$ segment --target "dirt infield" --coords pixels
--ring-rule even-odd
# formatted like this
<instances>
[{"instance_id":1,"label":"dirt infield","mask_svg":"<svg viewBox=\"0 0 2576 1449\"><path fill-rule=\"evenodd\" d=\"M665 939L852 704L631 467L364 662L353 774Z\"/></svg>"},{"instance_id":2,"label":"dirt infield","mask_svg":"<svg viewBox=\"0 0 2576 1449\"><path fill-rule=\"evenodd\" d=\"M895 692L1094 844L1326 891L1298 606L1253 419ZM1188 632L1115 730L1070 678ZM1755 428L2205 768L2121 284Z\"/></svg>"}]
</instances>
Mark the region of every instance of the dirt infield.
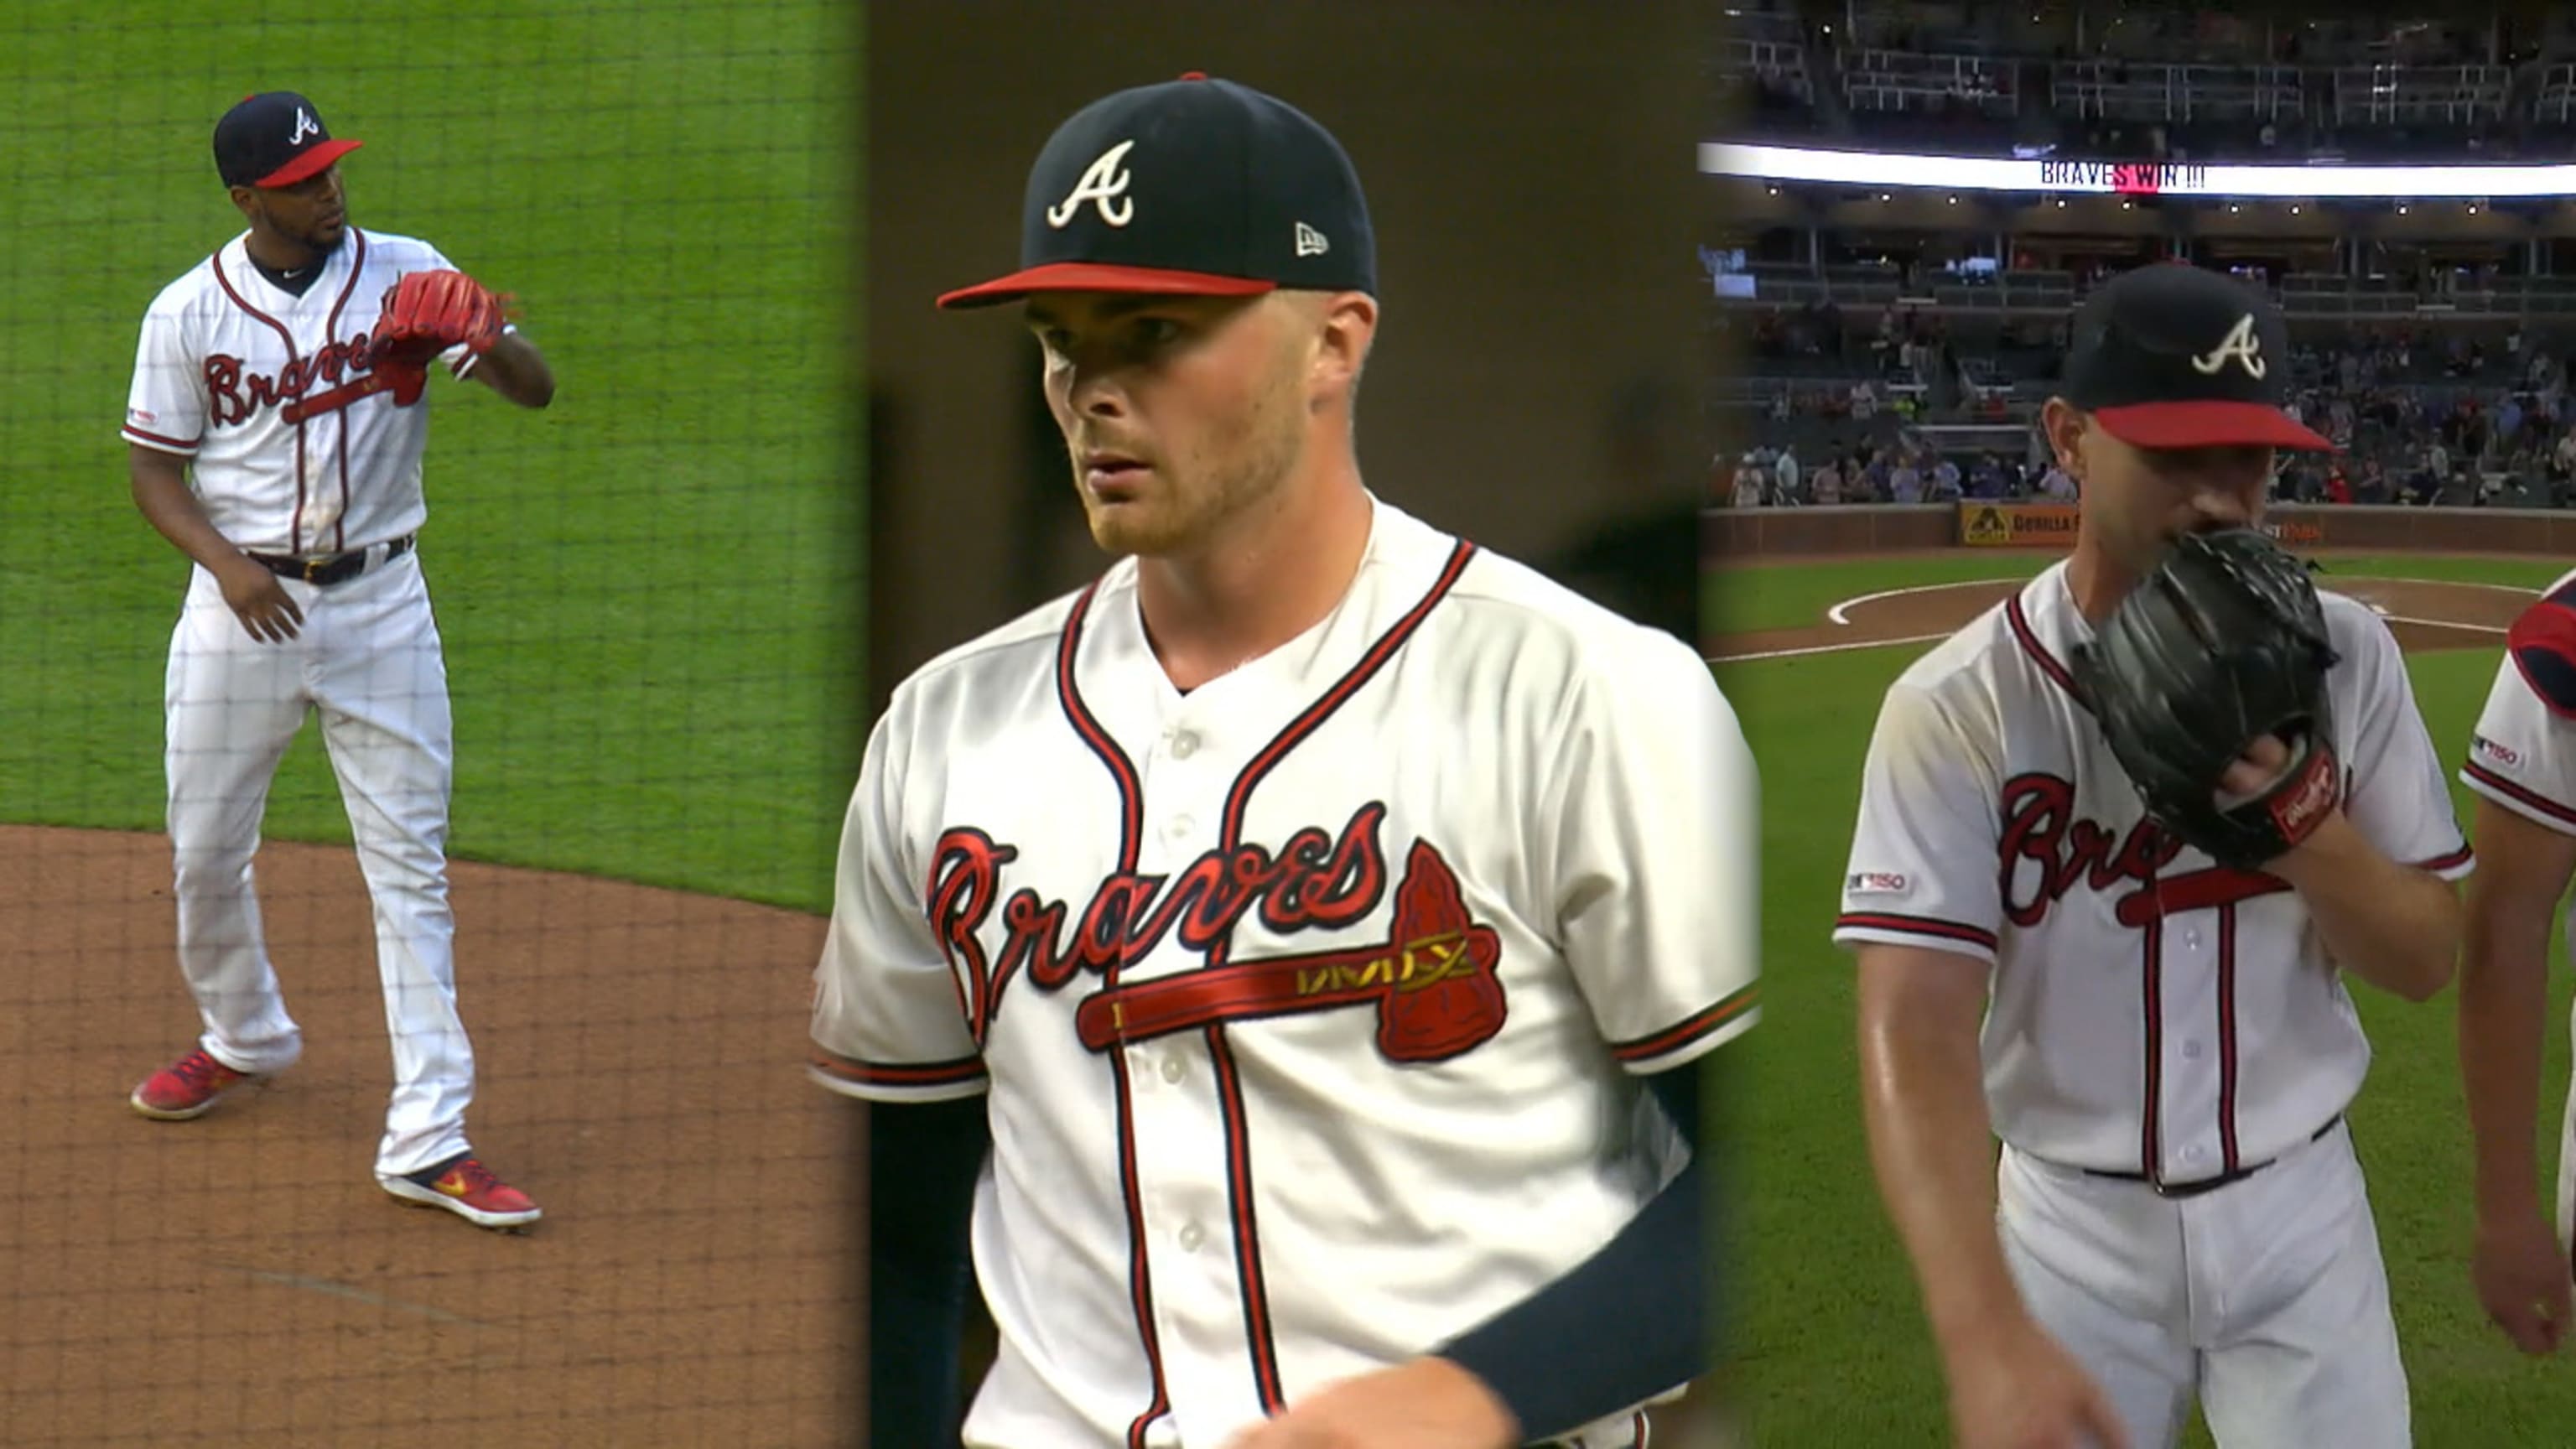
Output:
<instances>
[{"instance_id":1,"label":"dirt infield","mask_svg":"<svg viewBox=\"0 0 2576 1449\"><path fill-rule=\"evenodd\" d=\"M1720 636L1707 651L1712 662L1792 657L1913 643L1927 644L1948 636L2020 588L2024 579L1998 579L1943 583L1895 589L1840 602L1815 624L1785 629L1740 632ZM2317 576L2319 588L2357 598L2385 617L2403 647L2409 651L2494 646L2531 593L2503 586L2373 577L2339 577L2330 573Z\"/></svg>"},{"instance_id":2,"label":"dirt infield","mask_svg":"<svg viewBox=\"0 0 2576 1449\"><path fill-rule=\"evenodd\" d=\"M124 1103L133 1082L191 1045L197 1024L174 960L167 840L159 835L0 827L0 1276L12 1308L0 1377L0 1445L188 1444L353 1446L419 1438L550 1446L838 1446L856 1441L861 1316L851 1107L801 1078L808 982L825 923L797 913L581 878L458 863L453 872L461 1000L481 1074L470 1125L478 1151L542 1202L548 1218L523 1235L500 1235L386 1197L369 1171L391 1075L368 903L351 851L271 843L257 862L271 951L308 1045L299 1066L192 1123L147 1123Z\"/></svg>"}]
</instances>

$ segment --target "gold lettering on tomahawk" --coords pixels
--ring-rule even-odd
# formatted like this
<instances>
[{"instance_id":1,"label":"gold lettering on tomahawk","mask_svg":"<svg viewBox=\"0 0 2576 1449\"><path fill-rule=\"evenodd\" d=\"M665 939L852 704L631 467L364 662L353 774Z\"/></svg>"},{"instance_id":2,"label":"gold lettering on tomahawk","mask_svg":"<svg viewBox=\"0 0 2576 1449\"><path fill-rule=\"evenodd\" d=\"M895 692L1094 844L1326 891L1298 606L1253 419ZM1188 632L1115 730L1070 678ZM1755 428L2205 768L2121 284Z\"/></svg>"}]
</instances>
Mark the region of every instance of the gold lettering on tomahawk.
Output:
<instances>
[{"instance_id":1,"label":"gold lettering on tomahawk","mask_svg":"<svg viewBox=\"0 0 2576 1449\"><path fill-rule=\"evenodd\" d=\"M1473 975L1475 966L1466 953L1466 933L1452 932L1411 942L1402 948L1361 963L1332 963L1297 969L1295 985L1296 996L1305 997L1326 993L1391 987L1400 991L1420 990L1444 980Z\"/></svg>"}]
</instances>

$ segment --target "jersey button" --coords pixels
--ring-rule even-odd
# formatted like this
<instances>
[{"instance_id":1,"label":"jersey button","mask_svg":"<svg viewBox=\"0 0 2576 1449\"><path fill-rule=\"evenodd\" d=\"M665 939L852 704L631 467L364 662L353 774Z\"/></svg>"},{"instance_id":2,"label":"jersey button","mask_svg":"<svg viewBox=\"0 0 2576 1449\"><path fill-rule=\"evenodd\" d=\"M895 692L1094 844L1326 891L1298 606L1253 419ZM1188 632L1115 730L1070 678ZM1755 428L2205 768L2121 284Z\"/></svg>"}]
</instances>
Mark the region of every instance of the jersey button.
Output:
<instances>
[{"instance_id":1,"label":"jersey button","mask_svg":"<svg viewBox=\"0 0 2576 1449\"><path fill-rule=\"evenodd\" d=\"M1186 1069L1184 1064L1178 1056L1171 1056L1164 1059L1161 1070L1164 1080L1170 1083L1178 1083L1183 1079Z\"/></svg>"},{"instance_id":2,"label":"jersey button","mask_svg":"<svg viewBox=\"0 0 2576 1449\"><path fill-rule=\"evenodd\" d=\"M1170 837L1176 839L1186 839L1194 833L1195 825L1194 818L1186 813L1172 817L1166 828Z\"/></svg>"},{"instance_id":3,"label":"jersey button","mask_svg":"<svg viewBox=\"0 0 2576 1449\"><path fill-rule=\"evenodd\" d=\"M1177 1236L1178 1245L1185 1251L1196 1251L1204 1240L1204 1233L1196 1223L1190 1223L1181 1228Z\"/></svg>"},{"instance_id":4,"label":"jersey button","mask_svg":"<svg viewBox=\"0 0 2576 1449\"><path fill-rule=\"evenodd\" d=\"M1174 736L1171 742L1171 752L1176 759L1187 759L1195 753L1199 743L1198 738L1193 732L1183 731Z\"/></svg>"},{"instance_id":5,"label":"jersey button","mask_svg":"<svg viewBox=\"0 0 2576 1449\"><path fill-rule=\"evenodd\" d=\"M2198 1059L2202 1054L2203 1048L2201 1043L2197 1040L2186 1040L2183 1045L2183 1054L2186 1059Z\"/></svg>"}]
</instances>

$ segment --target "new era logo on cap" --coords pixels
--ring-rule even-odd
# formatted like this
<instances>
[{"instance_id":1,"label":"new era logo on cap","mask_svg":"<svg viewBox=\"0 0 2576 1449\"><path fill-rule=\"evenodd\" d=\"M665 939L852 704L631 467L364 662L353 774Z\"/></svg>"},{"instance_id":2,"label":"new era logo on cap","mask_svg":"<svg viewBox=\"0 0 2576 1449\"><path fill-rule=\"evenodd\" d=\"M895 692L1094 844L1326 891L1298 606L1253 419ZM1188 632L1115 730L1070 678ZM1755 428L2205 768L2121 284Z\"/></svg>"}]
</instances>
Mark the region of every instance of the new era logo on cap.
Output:
<instances>
[{"instance_id":1,"label":"new era logo on cap","mask_svg":"<svg viewBox=\"0 0 2576 1449\"><path fill-rule=\"evenodd\" d=\"M986 306L1043 291L1100 291L1248 297L1281 288L1375 292L1373 236L1356 172L1336 138L1303 112L1249 87L1192 73L1181 80L1120 91L1084 107L1060 126L1038 157L1024 191L1020 267L1008 275L940 297L942 307Z\"/></svg>"},{"instance_id":2,"label":"new era logo on cap","mask_svg":"<svg viewBox=\"0 0 2576 1449\"><path fill-rule=\"evenodd\" d=\"M213 134L213 151L219 175L226 186L285 187L307 180L362 144L355 140L332 140L317 110L307 98L293 92L270 92L246 96L220 119Z\"/></svg>"},{"instance_id":3,"label":"new era logo on cap","mask_svg":"<svg viewBox=\"0 0 2576 1449\"><path fill-rule=\"evenodd\" d=\"M2271 364L2288 353L2286 325L2268 296L2234 277L2182 263L2158 263L2122 274L2093 291L2076 315L2062 392L2067 401L2090 412L2111 435L2140 448L2172 448L2241 445L2330 452L2332 443L2286 414L2287 376Z\"/></svg>"}]
</instances>

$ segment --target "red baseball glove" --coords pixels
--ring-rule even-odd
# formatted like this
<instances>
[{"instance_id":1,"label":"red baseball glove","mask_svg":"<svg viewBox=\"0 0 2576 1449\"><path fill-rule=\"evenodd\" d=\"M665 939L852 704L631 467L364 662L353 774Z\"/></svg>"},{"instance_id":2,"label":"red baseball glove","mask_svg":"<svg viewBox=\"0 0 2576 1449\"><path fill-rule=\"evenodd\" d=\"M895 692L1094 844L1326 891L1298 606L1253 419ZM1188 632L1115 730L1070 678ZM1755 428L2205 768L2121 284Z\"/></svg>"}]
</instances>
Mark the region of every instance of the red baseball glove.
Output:
<instances>
[{"instance_id":1,"label":"red baseball glove","mask_svg":"<svg viewBox=\"0 0 2576 1449\"><path fill-rule=\"evenodd\" d=\"M380 361L419 366L454 346L463 345L471 355L480 355L498 340L509 317L507 296L495 294L458 270L436 270L404 274L384 295L375 337Z\"/></svg>"}]
</instances>

